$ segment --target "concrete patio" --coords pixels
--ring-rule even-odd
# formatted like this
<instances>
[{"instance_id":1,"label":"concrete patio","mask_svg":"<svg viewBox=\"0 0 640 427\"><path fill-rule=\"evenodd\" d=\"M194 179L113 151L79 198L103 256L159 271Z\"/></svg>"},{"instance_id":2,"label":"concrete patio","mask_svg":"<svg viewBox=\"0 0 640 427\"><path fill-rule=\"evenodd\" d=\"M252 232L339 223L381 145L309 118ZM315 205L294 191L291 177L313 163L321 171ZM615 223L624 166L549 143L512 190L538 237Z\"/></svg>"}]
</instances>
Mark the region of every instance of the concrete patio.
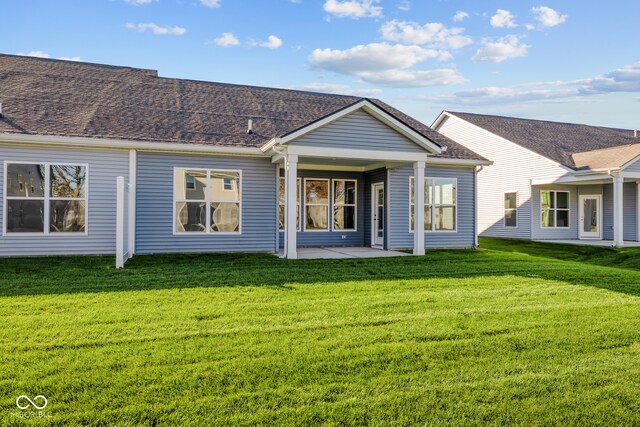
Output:
<instances>
[{"instance_id":1,"label":"concrete patio","mask_svg":"<svg viewBox=\"0 0 640 427\"><path fill-rule=\"evenodd\" d=\"M549 243L568 244L577 245L594 246L611 247L615 245L613 240L581 240L577 239L555 240L547 239L545 240L534 240L535 242L544 243ZM622 247L640 247L640 242L634 241L625 241Z\"/></svg>"},{"instance_id":2,"label":"concrete patio","mask_svg":"<svg viewBox=\"0 0 640 427\"><path fill-rule=\"evenodd\" d=\"M406 256L410 256L411 254L399 251L375 249L368 247L315 247L313 248L298 248L297 251L298 259L336 259L359 258L395 257ZM283 255L282 250L279 256Z\"/></svg>"}]
</instances>

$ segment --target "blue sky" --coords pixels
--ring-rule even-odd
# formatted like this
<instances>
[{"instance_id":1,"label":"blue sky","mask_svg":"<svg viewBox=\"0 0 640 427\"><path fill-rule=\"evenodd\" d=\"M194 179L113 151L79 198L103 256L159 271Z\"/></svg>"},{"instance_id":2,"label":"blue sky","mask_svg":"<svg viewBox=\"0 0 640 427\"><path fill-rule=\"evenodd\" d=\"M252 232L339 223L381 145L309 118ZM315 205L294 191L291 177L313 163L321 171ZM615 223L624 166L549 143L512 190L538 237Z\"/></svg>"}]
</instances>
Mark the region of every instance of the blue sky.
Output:
<instances>
[{"instance_id":1,"label":"blue sky","mask_svg":"<svg viewBox=\"0 0 640 427\"><path fill-rule=\"evenodd\" d=\"M0 52L26 54L156 69L161 76L342 93L380 98L430 125L442 109L536 118L630 128L640 128L640 5L639 1L552 0L548 1L406 0L129 0L23 1L3 4Z\"/></svg>"}]
</instances>

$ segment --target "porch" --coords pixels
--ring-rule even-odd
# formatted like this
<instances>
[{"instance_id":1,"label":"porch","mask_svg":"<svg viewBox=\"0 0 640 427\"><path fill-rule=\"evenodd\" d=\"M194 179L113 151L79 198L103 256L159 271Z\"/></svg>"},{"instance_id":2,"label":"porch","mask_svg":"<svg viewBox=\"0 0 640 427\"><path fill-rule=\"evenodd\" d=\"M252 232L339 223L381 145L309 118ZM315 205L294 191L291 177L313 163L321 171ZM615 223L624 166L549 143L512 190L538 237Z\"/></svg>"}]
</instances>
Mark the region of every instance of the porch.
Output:
<instances>
[{"instance_id":1,"label":"porch","mask_svg":"<svg viewBox=\"0 0 640 427\"><path fill-rule=\"evenodd\" d=\"M366 258L380 258L409 256L410 253L393 250L385 250L368 247L319 247L315 248L297 248L297 259L333 259ZM284 250L280 250L280 256L284 258Z\"/></svg>"},{"instance_id":2,"label":"porch","mask_svg":"<svg viewBox=\"0 0 640 427\"><path fill-rule=\"evenodd\" d=\"M544 240L538 239L532 241L542 243L570 244L571 245L593 246L604 247L614 247L616 245L613 240L576 239L554 240L556 239L546 239ZM640 242L636 241L624 241L624 243L617 246L628 247L640 247Z\"/></svg>"}]
</instances>

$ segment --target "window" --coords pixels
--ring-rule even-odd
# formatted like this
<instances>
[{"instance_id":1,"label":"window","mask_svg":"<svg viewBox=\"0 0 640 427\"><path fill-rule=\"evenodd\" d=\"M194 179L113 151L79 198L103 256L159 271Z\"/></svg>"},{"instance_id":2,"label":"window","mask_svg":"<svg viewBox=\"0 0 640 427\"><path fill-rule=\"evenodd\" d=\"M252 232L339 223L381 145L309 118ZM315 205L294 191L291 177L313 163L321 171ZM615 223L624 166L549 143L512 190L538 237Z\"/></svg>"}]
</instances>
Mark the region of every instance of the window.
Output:
<instances>
[{"instance_id":1,"label":"window","mask_svg":"<svg viewBox=\"0 0 640 427\"><path fill-rule=\"evenodd\" d=\"M285 213L285 178L280 176L279 187L279 213L278 211L279 230L284 231ZM297 180L296 209L296 229L300 232L300 202L301 184L301 180L299 177Z\"/></svg>"},{"instance_id":2,"label":"window","mask_svg":"<svg viewBox=\"0 0 640 427\"><path fill-rule=\"evenodd\" d=\"M5 164L6 176L6 191L5 232L10 233L41 233L48 234L71 233L85 233L86 227L87 167L76 165L12 163L8 162Z\"/></svg>"},{"instance_id":3,"label":"window","mask_svg":"<svg viewBox=\"0 0 640 427\"><path fill-rule=\"evenodd\" d=\"M457 178L437 178L425 177L424 213L424 227L425 231L456 231L457 188ZM409 205L410 211L410 230L414 231L414 178L410 177L409 181L410 189L410 201Z\"/></svg>"},{"instance_id":4,"label":"window","mask_svg":"<svg viewBox=\"0 0 640 427\"><path fill-rule=\"evenodd\" d=\"M333 230L348 231L356 231L357 194L357 180L349 180L333 179Z\"/></svg>"},{"instance_id":5,"label":"window","mask_svg":"<svg viewBox=\"0 0 640 427\"><path fill-rule=\"evenodd\" d=\"M569 191L541 191L541 226L544 228L565 228L569 227Z\"/></svg>"},{"instance_id":6,"label":"window","mask_svg":"<svg viewBox=\"0 0 640 427\"><path fill-rule=\"evenodd\" d=\"M329 179L304 179L305 191L305 231L328 231L329 197Z\"/></svg>"},{"instance_id":7,"label":"window","mask_svg":"<svg viewBox=\"0 0 640 427\"><path fill-rule=\"evenodd\" d=\"M517 192L508 192L504 194L504 227L517 227Z\"/></svg>"},{"instance_id":8,"label":"window","mask_svg":"<svg viewBox=\"0 0 640 427\"><path fill-rule=\"evenodd\" d=\"M174 197L175 233L240 233L241 194L240 171L235 171L176 168L174 172Z\"/></svg>"}]
</instances>

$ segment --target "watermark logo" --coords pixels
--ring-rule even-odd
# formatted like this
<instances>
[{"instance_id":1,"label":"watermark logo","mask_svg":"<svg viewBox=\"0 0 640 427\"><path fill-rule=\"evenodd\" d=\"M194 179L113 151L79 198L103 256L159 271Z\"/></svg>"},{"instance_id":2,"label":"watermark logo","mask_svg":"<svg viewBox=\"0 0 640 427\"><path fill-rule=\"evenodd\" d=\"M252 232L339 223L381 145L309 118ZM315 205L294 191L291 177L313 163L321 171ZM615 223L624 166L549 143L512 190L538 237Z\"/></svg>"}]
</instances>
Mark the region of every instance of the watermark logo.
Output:
<instances>
[{"instance_id":1,"label":"watermark logo","mask_svg":"<svg viewBox=\"0 0 640 427\"><path fill-rule=\"evenodd\" d=\"M22 395L16 399L16 405L19 409L24 410L28 409L31 406L39 410L43 410L47 406L48 402L45 396L41 395L35 396L32 401L28 396ZM34 403L40 399L43 403L40 406L36 403ZM26 405L25 403L26 400Z\"/></svg>"},{"instance_id":2,"label":"watermark logo","mask_svg":"<svg viewBox=\"0 0 640 427\"><path fill-rule=\"evenodd\" d=\"M16 406L20 411L10 413L12 417L25 418L48 418L52 417L52 412L43 410L48 406L48 401L46 397L42 395L38 395L32 398L25 395L21 395L16 398Z\"/></svg>"}]
</instances>

